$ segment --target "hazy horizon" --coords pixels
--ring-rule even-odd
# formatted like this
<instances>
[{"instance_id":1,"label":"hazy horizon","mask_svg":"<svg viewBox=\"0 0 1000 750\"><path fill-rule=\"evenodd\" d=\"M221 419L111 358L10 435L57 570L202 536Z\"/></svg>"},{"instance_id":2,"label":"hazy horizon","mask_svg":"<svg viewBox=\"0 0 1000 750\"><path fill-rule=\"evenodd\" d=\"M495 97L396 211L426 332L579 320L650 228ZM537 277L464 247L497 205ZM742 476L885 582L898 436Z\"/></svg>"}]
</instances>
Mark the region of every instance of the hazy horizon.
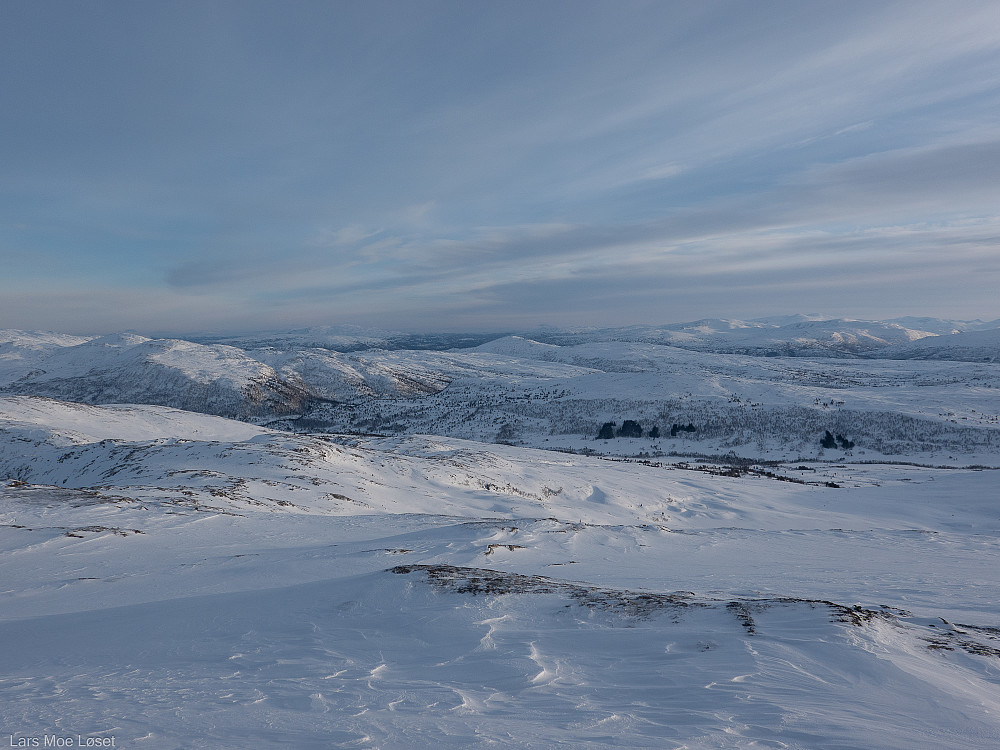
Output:
<instances>
[{"instance_id":1,"label":"hazy horizon","mask_svg":"<svg viewBox=\"0 0 1000 750\"><path fill-rule=\"evenodd\" d=\"M618 325L572 325L558 326L542 322L531 325L504 327L412 327L368 326L349 323L331 323L321 322L310 325L278 327L176 329L153 326L143 328L127 327L108 329L92 329L70 326L65 328L17 327L10 326L0 329L86 337L98 337L122 334L134 334L149 338L174 338L194 341L245 337L249 338L297 333L326 331L334 335L397 335L402 337L437 336L491 336L597 332L636 329L666 329L709 322L760 323L775 325L789 325L799 322L817 322L896 323L912 330L920 330L920 320L930 320L966 324L988 328L1000 326L1000 319L990 319L980 316L973 318L940 318L924 315L905 315L889 318L875 318L794 313L786 315L764 315L753 318L741 318L733 316L714 316L681 320L644 321Z\"/></svg>"}]
</instances>

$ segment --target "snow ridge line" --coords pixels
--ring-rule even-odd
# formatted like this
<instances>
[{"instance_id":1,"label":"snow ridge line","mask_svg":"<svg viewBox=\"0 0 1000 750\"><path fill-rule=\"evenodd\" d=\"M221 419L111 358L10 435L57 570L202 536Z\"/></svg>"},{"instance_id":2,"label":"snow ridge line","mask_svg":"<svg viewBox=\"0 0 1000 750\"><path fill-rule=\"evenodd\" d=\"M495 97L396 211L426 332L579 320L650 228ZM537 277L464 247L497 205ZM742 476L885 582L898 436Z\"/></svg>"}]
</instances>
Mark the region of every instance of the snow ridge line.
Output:
<instances>
[{"instance_id":1,"label":"snow ridge line","mask_svg":"<svg viewBox=\"0 0 1000 750\"><path fill-rule=\"evenodd\" d=\"M950 623L942 618L919 618L905 610L882 605L877 608L841 604L827 600L791 597L736 598L729 600L698 596L692 592L657 593L607 588L535 575L527 575L481 568L455 566L444 564L410 564L391 567L386 572L401 575L423 573L428 584L454 593L491 596L518 594L559 594L567 596L581 606L630 618L648 619L659 613L670 612L675 615L689 607L723 609L736 617L749 636L757 635L758 627L754 615L772 608L805 605L813 609L826 608L830 613L832 622L860 627L881 622L903 629L918 629L917 635L930 650L952 651L959 649L973 655L1000 658L1000 628Z\"/></svg>"}]
</instances>

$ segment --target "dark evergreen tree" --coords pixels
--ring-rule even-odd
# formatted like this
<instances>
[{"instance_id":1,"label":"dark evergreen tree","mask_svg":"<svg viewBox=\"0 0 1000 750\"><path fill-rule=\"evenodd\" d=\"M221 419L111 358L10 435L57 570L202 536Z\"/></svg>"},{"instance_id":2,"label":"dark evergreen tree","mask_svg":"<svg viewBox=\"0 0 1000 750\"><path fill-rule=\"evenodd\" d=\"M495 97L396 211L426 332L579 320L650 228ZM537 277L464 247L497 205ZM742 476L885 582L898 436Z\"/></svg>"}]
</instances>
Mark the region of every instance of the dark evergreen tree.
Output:
<instances>
[{"instance_id":1,"label":"dark evergreen tree","mask_svg":"<svg viewBox=\"0 0 1000 750\"><path fill-rule=\"evenodd\" d=\"M833 434L827 429L824 436L820 441L821 445L824 449L837 449L837 443L835 438Z\"/></svg>"},{"instance_id":2,"label":"dark evergreen tree","mask_svg":"<svg viewBox=\"0 0 1000 750\"><path fill-rule=\"evenodd\" d=\"M850 450L854 447L855 443L849 440L843 436L837 433L836 439L839 443L841 448L846 451Z\"/></svg>"},{"instance_id":3,"label":"dark evergreen tree","mask_svg":"<svg viewBox=\"0 0 1000 750\"><path fill-rule=\"evenodd\" d=\"M596 439L606 440L615 438L615 430L616 422L608 422L603 424Z\"/></svg>"},{"instance_id":4,"label":"dark evergreen tree","mask_svg":"<svg viewBox=\"0 0 1000 750\"><path fill-rule=\"evenodd\" d=\"M648 434L649 438L654 439L658 439L660 436L660 431L658 426L654 425L650 430Z\"/></svg>"},{"instance_id":5,"label":"dark evergreen tree","mask_svg":"<svg viewBox=\"0 0 1000 750\"><path fill-rule=\"evenodd\" d=\"M637 438L642 437L642 429L640 424L634 420L625 420L618 432L619 437Z\"/></svg>"}]
</instances>

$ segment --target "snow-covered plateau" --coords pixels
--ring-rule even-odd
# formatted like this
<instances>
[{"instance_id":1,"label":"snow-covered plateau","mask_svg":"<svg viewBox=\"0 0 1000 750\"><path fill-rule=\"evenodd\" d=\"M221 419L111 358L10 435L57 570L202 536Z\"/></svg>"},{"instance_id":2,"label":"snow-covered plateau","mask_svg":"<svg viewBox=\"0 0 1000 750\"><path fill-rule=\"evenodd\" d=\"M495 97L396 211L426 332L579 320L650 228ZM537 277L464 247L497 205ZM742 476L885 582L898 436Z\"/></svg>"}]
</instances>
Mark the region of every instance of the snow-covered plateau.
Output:
<instances>
[{"instance_id":1,"label":"snow-covered plateau","mask_svg":"<svg viewBox=\"0 0 1000 750\"><path fill-rule=\"evenodd\" d=\"M1000 748L1000 370L994 326L917 318L862 326L870 332L905 331L860 355L855 343L830 356L772 356L775 336L858 333L862 323L795 318L747 323L711 321L657 328L468 338L466 348L391 348L398 334L337 328L217 341L0 332L0 746L27 747L58 741L127 748L604 748Z\"/></svg>"}]
</instances>

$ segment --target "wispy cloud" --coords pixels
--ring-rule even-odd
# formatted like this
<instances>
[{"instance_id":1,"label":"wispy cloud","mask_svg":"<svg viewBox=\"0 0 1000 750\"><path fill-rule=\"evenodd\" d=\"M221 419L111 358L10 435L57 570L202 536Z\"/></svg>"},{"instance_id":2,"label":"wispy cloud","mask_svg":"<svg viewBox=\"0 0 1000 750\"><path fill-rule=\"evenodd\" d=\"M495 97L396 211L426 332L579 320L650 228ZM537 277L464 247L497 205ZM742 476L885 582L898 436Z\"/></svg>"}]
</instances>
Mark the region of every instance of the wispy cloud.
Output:
<instances>
[{"instance_id":1,"label":"wispy cloud","mask_svg":"<svg viewBox=\"0 0 1000 750\"><path fill-rule=\"evenodd\" d=\"M823 4L792 2L458 4L445 2L338 5L217 2L206 5L127 6L110 26L84 8L44 0L12 10L0 34L0 58L14 74L1 81L4 179L0 184L0 250L5 260L0 326L30 310L41 320L91 321L95 327L213 327L348 321L405 327L580 316L625 322L687 316L695 299L702 314L795 312L810 298L826 299L831 312L871 314L888 295L869 279L894 277L894 313L907 297L916 313L964 308L969 316L997 317L995 263L1000 163L1000 19L992 2Z\"/></svg>"}]
</instances>

